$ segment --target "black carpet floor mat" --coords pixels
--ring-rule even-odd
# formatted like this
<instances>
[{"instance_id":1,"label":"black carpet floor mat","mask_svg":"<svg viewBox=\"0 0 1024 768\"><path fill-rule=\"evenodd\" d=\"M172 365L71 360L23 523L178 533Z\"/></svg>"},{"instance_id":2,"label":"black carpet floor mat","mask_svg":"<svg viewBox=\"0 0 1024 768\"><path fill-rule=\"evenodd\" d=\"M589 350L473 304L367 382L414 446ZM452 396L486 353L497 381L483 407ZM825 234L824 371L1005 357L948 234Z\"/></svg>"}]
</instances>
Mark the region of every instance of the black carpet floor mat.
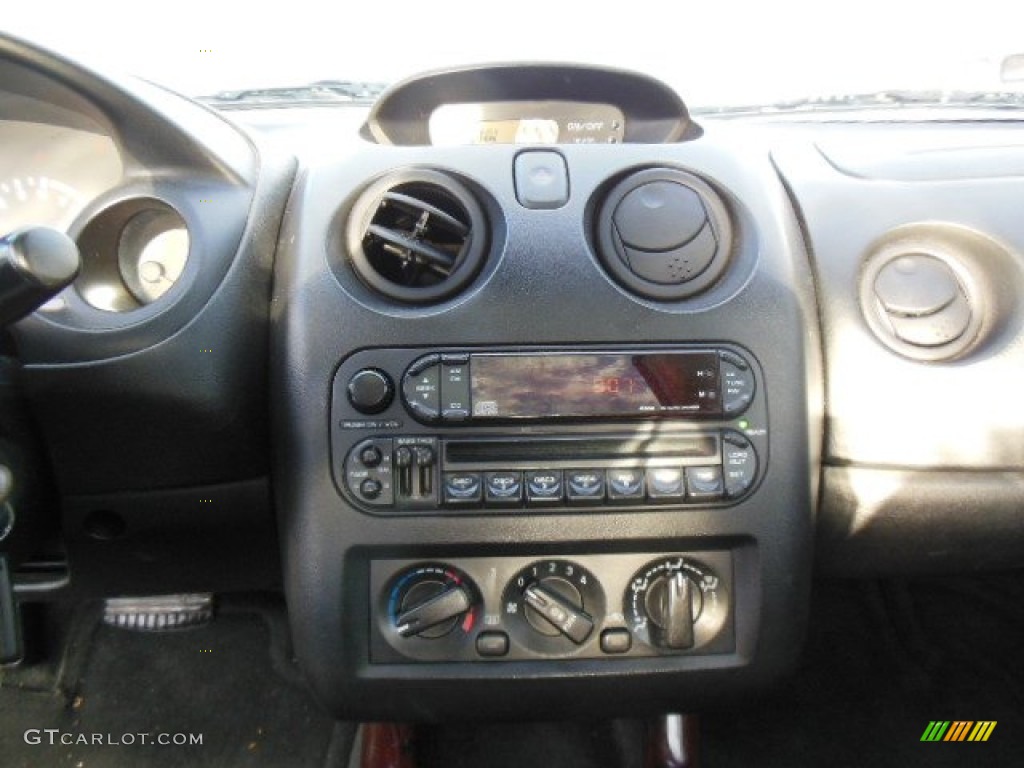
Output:
<instances>
[{"instance_id":1,"label":"black carpet floor mat","mask_svg":"<svg viewBox=\"0 0 1024 768\"><path fill-rule=\"evenodd\" d=\"M337 732L332 721L318 709L297 679L284 679L281 669L288 661L274 645L282 640L283 614L261 604L224 609L212 624L194 629L151 634L112 629L99 623L96 606L80 612L72 624L60 670L48 664L4 674L0 693L0 763L6 767L63 765L93 768L152 766L156 768L230 768L234 766L324 766L332 751L344 751L346 734ZM293 669L282 672L295 677Z\"/></svg>"}]
</instances>

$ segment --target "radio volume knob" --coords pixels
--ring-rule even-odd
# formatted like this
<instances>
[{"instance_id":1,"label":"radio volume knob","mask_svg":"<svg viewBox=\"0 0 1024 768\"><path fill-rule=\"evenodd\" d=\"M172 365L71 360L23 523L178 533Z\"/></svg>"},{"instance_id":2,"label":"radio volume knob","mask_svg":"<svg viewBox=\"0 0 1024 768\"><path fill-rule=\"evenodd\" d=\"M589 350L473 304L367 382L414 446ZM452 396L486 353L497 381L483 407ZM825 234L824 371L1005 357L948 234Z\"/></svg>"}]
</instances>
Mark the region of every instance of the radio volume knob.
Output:
<instances>
[{"instance_id":1,"label":"radio volume knob","mask_svg":"<svg viewBox=\"0 0 1024 768\"><path fill-rule=\"evenodd\" d=\"M347 391L349 401L354 408L361 413L369 415L379 413L384 410L391 404L394 394L394 386L389 376L384 372L374 368L365 368L355 373L348 382Z\"/></svg>"}]
</instances>

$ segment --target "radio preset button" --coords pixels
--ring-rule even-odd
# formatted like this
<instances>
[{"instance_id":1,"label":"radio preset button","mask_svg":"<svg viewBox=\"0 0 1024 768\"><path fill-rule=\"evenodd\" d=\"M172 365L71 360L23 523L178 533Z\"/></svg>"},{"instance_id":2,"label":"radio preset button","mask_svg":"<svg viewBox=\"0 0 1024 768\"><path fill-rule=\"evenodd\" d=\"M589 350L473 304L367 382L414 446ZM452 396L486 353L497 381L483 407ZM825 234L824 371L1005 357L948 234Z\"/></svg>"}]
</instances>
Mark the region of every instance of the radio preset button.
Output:
<instances>
[{"instance_id":1,"label":"radio preset button","mask_svg":"<svg viewBox=\"0 0 1024 768\"><path fill-rule=\"evenodd\" d=\"M471 472L449 472L444 474L443 485L444 500L448 504L458 505L477 504L482 501L482 485L480 473Z\"/></svg>"},{"instance_id":2,"label":"radio preset button","mask_svg":"<svg viewBox=\"0 0 1024 768\"><path fill-rule=\"evenodd\" d=\"M641 501L644 497L644 470L639 468L616 468L607 470L608 496L610 500L619 501Z\"/></svg>"},{"instance_id":3,"label":"radio preset button","mask_svg":"<svg viewBox=\"0 0 1024 768\"><path fill-rule=\"evenodd\" d=\"M485 500L488 504L505 505L515 505L521 503L523 487L522 476L520 472L490 472L485 474L484 484Z\"/></svg>"},{"instance_id":4,"label":"radio preset button","mask_svg":"<svg viewBox=\"0 0 1024 768\"><path fill-rule=\"evenodd\" d=\"M434 364L422 365L422 360L414 364L404 378L402 385L402 395L407 405L417 417L429 421L436 420L440 414L441 396L440 390L441 374L440 366L437 362L437 356L429 356L434 360Z\"/></svg>"},{"instance_id":5,"label":"radio preset button","mask_svg":"<svg viewBox=\"0 0 1024 768\"><path fill-rule=\"evenodd\" d=\"M712 501L721 499L724 492L724 484L721 466L695 466L686 468L686 479L688 490L687 500L692 501Z\"/></svg>"},{"instance_id":6,"label":"radio preset button","mask_svg":"<svg viewBox=\"0 0 1024 768\"><path fill-rule=\"evenodd\" d=\"M731 431L725 431L722 440L724 485L726 495L731 498L742 495L753 484L757 470L757 458L752 445L744 436L739 433Z\"/></svg>"},{"instance_id":7,"label":"radio preset button","mask_svg":"<svg viewBox=\"0 0 1024 768\"><path fill-rule=\"evenodd\" d=\"M649 498L653 500L665 500L682 499L685 494L684 474L682 467L663 467L661 468L651 468L647 470L647 490Z\"/></svg>"},{"instance_id":8,"label":"radio preset button","mask_svg":"<svg viewBox=\"0 0 1024 768\"><path fill-rule=\"evenodd\" d=\"M566 472L567 498L570 503L577 503L600 502L604 500L605 492L605 476L603 470L570 470Z\"/></svg>"},{"instance_id":9,"label":"radio preset button","mask_svg":"<svg viewBox=\"0 0 1024 768\"><path fill-rule=\"evenodd\" d=\"M563 495L563 477L561 471L541 470L527 472L525 478L527 493L527 499L530 504L556 504L561 502Z\"/></svg>"}]
</instances>

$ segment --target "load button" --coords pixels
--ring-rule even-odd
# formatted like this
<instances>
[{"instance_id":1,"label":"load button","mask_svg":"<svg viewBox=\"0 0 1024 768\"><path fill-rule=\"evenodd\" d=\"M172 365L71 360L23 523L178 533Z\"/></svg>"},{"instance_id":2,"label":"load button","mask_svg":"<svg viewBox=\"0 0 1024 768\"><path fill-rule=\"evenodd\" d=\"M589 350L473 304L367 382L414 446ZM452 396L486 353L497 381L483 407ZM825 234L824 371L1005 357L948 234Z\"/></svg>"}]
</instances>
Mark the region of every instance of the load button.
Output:
<instances>
[{"instance_id":1,"label":"load button","mask_svg":"<svg viewBox=\"0 0 1024 768\"><path fill-rule=\"evenodd\" d=\"M723 472L726 495L731 498L739 497L750 488L756 478L757 470L757 458L753 446L741 433L726 430L723 434L722 448L723 456Z\"/></svg>"}]
</instances>

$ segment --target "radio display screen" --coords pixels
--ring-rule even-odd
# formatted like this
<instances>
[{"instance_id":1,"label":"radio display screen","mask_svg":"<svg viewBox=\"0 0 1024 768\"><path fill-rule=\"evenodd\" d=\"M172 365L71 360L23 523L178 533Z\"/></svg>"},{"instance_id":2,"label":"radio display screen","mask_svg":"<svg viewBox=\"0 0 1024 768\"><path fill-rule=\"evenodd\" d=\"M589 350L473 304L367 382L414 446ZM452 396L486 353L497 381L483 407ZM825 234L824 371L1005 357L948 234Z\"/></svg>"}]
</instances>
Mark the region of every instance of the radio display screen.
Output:
<instances>
[{"instance_id":1,"label":"radio display screen","mask_svg":"<svg viewBox=\"0 0 1024 768\"><path fill-rule=\"evenodd\" d=\"M721 413L721 394L719 386L719 359L715 352L651 353L600 353L472 355L470 368L472 413L473 419L487 419L666 416L679 415L716 415Z\"/></svg>"}]
</instances>

